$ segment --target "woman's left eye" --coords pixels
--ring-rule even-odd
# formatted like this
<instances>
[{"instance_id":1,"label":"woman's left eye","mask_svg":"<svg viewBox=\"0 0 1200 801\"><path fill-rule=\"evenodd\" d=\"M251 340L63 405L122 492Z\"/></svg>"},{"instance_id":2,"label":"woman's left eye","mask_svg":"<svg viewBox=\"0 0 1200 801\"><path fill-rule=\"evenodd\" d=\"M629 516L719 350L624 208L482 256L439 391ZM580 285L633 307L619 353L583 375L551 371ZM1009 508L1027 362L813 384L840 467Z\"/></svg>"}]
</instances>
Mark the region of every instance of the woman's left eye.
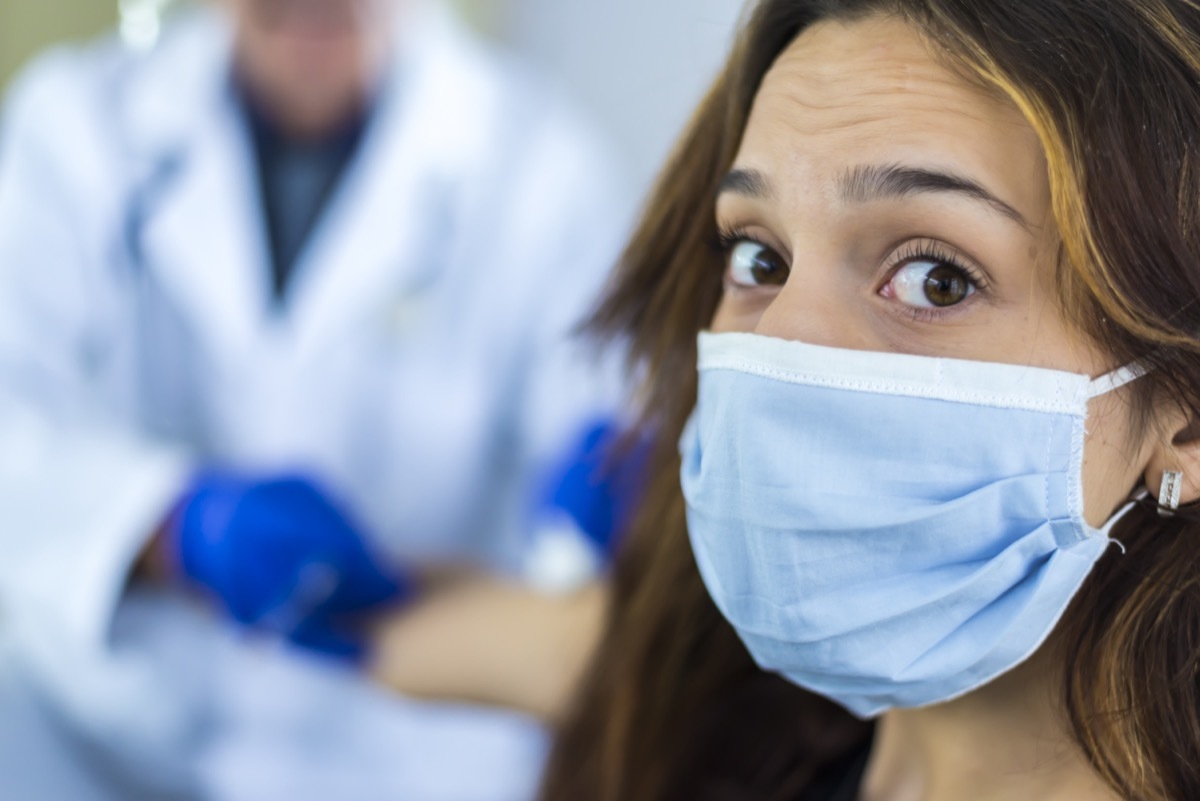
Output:
<instances>
[{"instance_id":1,"label":"woman's left eye","mask_svg":"<svg viewBox=\"0 0 1200 801\"><path fill-rule=\"evenodd\" d=\"M976 283L966 271L959 267L940 261L918 259L901 266L880 293L913 307L929 309L949 307L961 303L977 291Z\"/></svg>"}]
</instances>

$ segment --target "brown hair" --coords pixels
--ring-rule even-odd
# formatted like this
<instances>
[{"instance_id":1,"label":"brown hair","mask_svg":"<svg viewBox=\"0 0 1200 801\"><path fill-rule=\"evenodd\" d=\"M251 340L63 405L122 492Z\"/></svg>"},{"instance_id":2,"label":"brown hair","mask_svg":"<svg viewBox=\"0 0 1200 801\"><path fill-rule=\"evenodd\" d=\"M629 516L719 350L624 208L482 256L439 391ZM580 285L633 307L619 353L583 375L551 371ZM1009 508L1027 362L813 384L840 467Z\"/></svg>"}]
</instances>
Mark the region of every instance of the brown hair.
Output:
<instances>
[{"instance_id":1,"label":"brown hair","mask_svg":"<svg viewBox=\"0 0 1200 801\"><path fill-rule=\"evenodd\" d=\"M1140 360L1153 371L1136 385L1140 411L1168 401L1200 414L1200 4L1185 0L763 0L748 19L725 69L696 115L657 185L612 286L592 324L596 333L628 341L643 381L643 415L658 437L653 484L618 569L611 623L576 707L561 732L543 790L547 801L638 801L794 798L871 737L871 728L823 700L757 669L705 593L688 548L675 444L695 400L695 333L708 324L719 301L723 263L715 248L714 204L718 183L733 162L758 86L776 58L803 29L820 20L886 13L903 17L967 77L1015 103L1036 130L1046 154L1059 244L1059 279L1065 307L1080 326L1120 362ZM1063 662L1063 702L1076 738L1093 767L1126 799L1200 799L1200 525L1184 516L1161 521L1148 506L1127 515L1117 535L1128 551L1102 560L1056 631Z\"/></svg>"}]
</instances>

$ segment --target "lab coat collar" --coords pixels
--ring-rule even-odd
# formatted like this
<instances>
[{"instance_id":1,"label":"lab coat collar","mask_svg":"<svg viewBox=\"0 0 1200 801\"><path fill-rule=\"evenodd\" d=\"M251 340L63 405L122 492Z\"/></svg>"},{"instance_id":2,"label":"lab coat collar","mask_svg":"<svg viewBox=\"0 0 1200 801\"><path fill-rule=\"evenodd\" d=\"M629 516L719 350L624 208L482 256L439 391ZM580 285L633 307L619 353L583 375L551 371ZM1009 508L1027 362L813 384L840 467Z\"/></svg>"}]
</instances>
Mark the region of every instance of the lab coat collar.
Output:
<instances>
[{"instance_id":1,"label":"lab coat collar","mask_svg":"<svg viewBox=\"0 0 1200 801\"><path fill-rule=\"evenodd\" d=\"M132 182L128 195L147 194L145 219L132 226L142 265L221 351L246 349L266 334L314 348L334 329L386 313L390 301L418 292L438 277L439 259L451 243L462 175L475 179L479 152L494 126L480 119L504 117L495 108L499 98L470 42L438 3L417 2L399 23L397 55L381 90L374 118L358 153L297 263L286 315L274 315L267 265L269 254L248 134L229 82L232 33L220 14L204 10L192 12L149 54L140 56L128 94L127 125Z\"/></svg>"},{"instance_id":2,"label":"lab coat collar","mask_svg":"<svg viewBox=\"0 0 1200 801\"><path fill-rule=\"evenodd\" d=\"M127 216L122 222L132 270L161 289L213 346L223 351L243 349L259 333L269 285L266 273L266 247L249 144L230 82L232 31L223 14L202 7L188 12L168 26L160 43L148 53L131 53L122 130L118 132L128 180L122 205Z\"/></svg>"},{"instance_id":3,"label":"lab coat collar","mask_svg":"<svg viewBox=\"0 0 1200 801\"><path fill-rule=\"evenodd\" d=\"M345 176L295 269L289 317L301 350L319 346L331 332L342 327L385 321L395 306L421 295L439 280L449 258L460 244L457 232L465 185L487 179L480 171L480 142L495 134L493 119L498 96L480 76L472 45L447 12L435 3L416 3L396 35L400 45L361 150Z\"/></svg>"},{"instance_id":4,"label":"lab coat collar","mask_svg":"<svg viewBox=\"0 0 1200 801\"><path fill-rule=\"evenodd\" d=\"M123 107L117 116L124 121L122 136L130 155L149 160L161 158L164 154L183 150L204 130L203 123L219 113L227 98L228 70L232 52L233 33L227 18L214 10L201 7L183 12L165 28L162 40L151 50L144 52L129 51L126 56L129 85L118 95Z\"/></svg>"}]
</instances>

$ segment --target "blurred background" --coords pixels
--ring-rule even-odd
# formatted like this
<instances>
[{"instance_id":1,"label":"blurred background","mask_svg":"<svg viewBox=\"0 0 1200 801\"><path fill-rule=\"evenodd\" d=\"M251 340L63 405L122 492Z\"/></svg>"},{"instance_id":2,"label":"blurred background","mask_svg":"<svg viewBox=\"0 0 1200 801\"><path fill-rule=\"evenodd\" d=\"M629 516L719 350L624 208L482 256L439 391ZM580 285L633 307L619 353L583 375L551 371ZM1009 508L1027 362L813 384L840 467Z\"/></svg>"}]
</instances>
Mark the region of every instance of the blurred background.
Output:
<instances>
[{"instance_id":1,"label":"blurred background","mask_svg":"<svg viewBox=\"0 0 1200 801\"><path fill-rule=\"evenodd\" d=\"M478 32L519 52L547 77L559 80L573 100L605 131L627 165L630 177L643 187L649 182L724 57L743 4L742 0L451 0L460 13ZM116 25L118 0L0 0L0 86L4 85L32 54L54 42L87 38Z\"/></svg>"},{"instance_id":2,"label":"blurred background","mask_svg":"<svg viewBox=\"0 0 1200 801\"><path fill-rule=\"evenodd\" d=\"M640 438L627 408L631 380L618 351L581 353L574 332L609 275L652 179L725 56L744 0L445 0L473 32L414 0L190 0L228 12L182 14L161 38L158 10L185 0L0 0L0 233L0 665L0 799L243 801L530 801L554 731L599 640L606 608L608 572L644 485ZM117 31L125 42L61 52L15 79L39 52Z\"/></svg>"}]
</instances>

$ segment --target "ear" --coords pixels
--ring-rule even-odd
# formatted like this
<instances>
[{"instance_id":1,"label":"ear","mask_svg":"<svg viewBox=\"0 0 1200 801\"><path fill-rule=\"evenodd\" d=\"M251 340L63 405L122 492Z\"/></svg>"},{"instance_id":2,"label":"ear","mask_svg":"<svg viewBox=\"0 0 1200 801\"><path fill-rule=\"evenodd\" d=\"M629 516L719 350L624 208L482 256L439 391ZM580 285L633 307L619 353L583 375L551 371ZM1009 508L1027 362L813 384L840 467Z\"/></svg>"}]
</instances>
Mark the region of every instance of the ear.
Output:
<instances>
[{"instance_id":1,"label":"ear","mask_svg":"<svg viewBox=\"0 0 1200 801\"><path fill-rule=\"evenodd\" d=\"M1180 500L1180 506L1200 501L1200 421L1183 411L1176 411L1165 425L1160 426L1160 442L1155 448L1148 463L1143 478L1153 499L1158 500L1165 471L1178 471L1184 475Z\"/></svg>"}]
</instances>

